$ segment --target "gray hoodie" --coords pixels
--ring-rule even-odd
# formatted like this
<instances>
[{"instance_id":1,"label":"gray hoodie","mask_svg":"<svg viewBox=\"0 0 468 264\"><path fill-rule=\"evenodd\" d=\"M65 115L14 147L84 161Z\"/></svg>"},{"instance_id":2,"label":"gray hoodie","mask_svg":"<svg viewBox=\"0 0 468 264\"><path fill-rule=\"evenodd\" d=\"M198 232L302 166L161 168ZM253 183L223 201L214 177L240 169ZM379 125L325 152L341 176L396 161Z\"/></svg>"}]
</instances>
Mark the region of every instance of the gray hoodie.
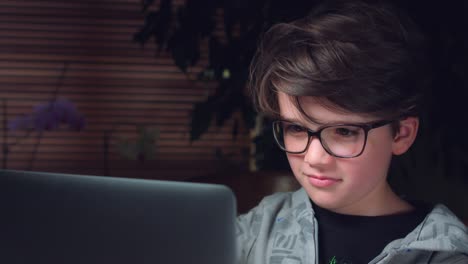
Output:
<instances>
[{"instance_id":1,"label":"gray hoodie","mask_svg":"<svg viewBox=\"0 0 468 264\"><path fill-rule=\"evenodd\" d=\"M239 216L237 220L237 229L236 233L238 246L238 263L247 264L309 264L318 263L317 224L312 207L306 192L303 188L293 193L278 193L264 198L261 203L247 214ZM386 246L380 254L369 263L375 264L394 263L402 264L411 263L453 263L468 264L468 235L466 226L445 206L440 204L435 206L422 222L404 238L393 241Z\"/></svg>"}]
</instances>

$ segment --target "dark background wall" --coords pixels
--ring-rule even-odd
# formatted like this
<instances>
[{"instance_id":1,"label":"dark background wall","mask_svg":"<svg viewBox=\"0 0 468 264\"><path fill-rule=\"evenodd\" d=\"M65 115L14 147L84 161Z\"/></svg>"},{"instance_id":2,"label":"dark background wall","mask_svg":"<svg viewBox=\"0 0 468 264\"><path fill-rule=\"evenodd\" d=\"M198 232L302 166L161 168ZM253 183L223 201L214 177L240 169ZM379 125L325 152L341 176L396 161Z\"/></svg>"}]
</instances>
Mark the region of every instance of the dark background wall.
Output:
<instances>
[{"instance_id":1,"label":"dark background wall","mask_svg":"<svg viewBox=\"0 0 468 264\"><path fill-rule=\"evenodd\" d=\"M194 104L205 99L213 90L214 84L210 82L195 82L195 75L207 64L207 48L202 49L200 62L185 75L175 66L169 54L163 51L156 56L155 43L150 43L143 48L131 39L144 20L141 10L141 0L59 1L29 1L0 1L0 114L2 139L10 145L5 168L130 177L181 180L222 172L228 169L241 171L247 169L249 140L247 131L240 128L242 133L233 141L230 128L234 120L228 120L225 126L220 128L213 127L198 140L193 142L189 141L190 115ZM34 106L46 103L55 97L69 99L85 117L86 125L83 131L68 131L65 127L56 131L32 132L26 137L23 131L7 131L4 120L8 122L19 116L31 113ZM122 139L137 140L137 125L143 125L160 131L155 147L155 156L143 162L126 158L119 154L116 144Z\"/></svg>"}]
</instances>

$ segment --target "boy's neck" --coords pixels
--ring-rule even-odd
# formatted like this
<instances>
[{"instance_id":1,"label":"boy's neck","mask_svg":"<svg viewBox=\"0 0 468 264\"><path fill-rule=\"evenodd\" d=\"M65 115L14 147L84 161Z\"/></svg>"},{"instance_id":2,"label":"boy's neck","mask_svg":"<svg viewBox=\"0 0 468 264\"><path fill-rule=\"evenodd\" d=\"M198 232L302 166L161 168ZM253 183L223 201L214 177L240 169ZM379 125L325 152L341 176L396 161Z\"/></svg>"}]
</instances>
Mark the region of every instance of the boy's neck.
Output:
<instances>
[{"instance_id":1,"label":"boy's neck","mask_svg":"<svg viewBox=\"0 0 468 264\"><path fill-rule=\"evenodd\" d=\"M380 211L380 215L391 215L403 213L411 211L415 209L412 205L403 199L399 196L393 191L388 183L387 184L386 182L384 195L380 201L380 207L378 208L384 209Z\"/></svg>"}]
</instances>

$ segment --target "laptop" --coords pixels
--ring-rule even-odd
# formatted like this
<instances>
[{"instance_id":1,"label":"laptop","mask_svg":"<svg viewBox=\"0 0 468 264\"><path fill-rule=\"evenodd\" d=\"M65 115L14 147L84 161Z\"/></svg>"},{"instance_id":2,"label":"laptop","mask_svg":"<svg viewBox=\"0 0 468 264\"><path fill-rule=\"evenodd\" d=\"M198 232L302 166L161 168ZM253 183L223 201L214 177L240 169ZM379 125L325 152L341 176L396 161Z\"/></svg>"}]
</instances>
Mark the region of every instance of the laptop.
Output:
<instances>
[{"instance_id":1,"label":"laptop","mask_svg":"<svg viewBox=\"0 0 468 264\"><path fill-rule=\"evenodd\" d=\"M221 185L120 178L64 174L2 170L0 176L0 263L95 264L185 264L189 263L212 264L227 264L234 263L235 248L234 227L236 212L235 198L230 189Z\"/></svg>"}]
</instances>

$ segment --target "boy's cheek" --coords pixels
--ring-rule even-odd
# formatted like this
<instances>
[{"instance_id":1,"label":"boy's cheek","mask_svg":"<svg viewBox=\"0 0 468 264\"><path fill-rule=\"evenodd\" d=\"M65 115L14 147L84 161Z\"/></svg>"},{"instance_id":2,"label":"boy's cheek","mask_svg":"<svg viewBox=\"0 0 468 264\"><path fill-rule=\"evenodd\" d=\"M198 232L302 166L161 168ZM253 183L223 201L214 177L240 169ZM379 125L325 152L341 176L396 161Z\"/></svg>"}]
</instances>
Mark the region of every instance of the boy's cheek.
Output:
<instances>
[{"instance_id":1,"label":"boy's cheek","mask_svg":"<svg viewBox=\"0 0 468 264\"><path fill-rule=\"evenodd\" d=\"M305 166L303 157L295 155L286 155L288 156L288 160L291 170L293 173L296 179L301 183L302 169L303 166Z\"/></svg>"}]
</instances>

